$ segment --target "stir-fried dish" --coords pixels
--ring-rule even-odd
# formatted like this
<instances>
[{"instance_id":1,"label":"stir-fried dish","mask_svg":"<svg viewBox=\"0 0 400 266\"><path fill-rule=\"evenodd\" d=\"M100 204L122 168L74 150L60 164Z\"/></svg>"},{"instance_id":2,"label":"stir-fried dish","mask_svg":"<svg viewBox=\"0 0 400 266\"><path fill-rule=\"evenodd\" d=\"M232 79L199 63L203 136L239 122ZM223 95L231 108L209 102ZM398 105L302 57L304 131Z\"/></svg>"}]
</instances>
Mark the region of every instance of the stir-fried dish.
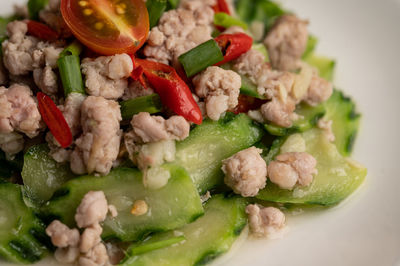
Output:
<instances>
[{"instance_id":1,"label":"stir-fried dish","mask_svg":"<svg viewBox=\"0 0 400 266\"><path fill-rule=\"evenodd\" d=\"M227 252L246 227L251 237L266 238L282 237L292 209L336 205L357 189L366 176L366 168L350 158L360 119L353 101L332 85L335 60L315 54L317 39L308 32L308 21L268 0L59 0L29 0L26 5L15 6L15 15L0 18L1 52L0 75L0 255L6 260L18 263L33 263L52 255L56 264L95 265L202 265Z\"/></svg>"}]
</instances>

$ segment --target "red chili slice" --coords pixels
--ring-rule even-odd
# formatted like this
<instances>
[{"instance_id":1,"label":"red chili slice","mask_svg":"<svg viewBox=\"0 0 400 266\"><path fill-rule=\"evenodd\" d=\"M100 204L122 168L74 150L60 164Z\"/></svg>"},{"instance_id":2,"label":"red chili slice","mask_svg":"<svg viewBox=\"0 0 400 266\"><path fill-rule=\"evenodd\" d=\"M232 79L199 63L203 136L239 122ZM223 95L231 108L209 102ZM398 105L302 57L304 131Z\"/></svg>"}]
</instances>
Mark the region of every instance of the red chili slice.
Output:
<instances>
[{"instance_id":1,"label":"red chili slice","mask_svg":"<svg viewBox=\"0 0 400 266\"><path fill-rule=\"evenodd\" d=\"M66 148L71 145L73 140L70 128L65 119L62 113L55 104L50 97L40 91L37 95L39 110L44 121L50 130L54 137L58 142L62 148Z\"/></svg>"},{"instance_id":2,"label":"red chili slice","mask_svg":"<svg viewBox=\"0 0 400 266\"><path fill-rule=\"evenodd\" d=\"M52 41L54 41L58 39L60 35L55 31L46 25L42 23L31 20L27 20L28 33L33 36L43 40Z\"/></svg>"},{"instance_id":3,"label":"red chili slice","mask_svg":"<svg viewBox=\"0 0 400 266\"><path fill-rule=\"evenodd\" d=\"M135 68L131 75L134 80L139 80L145 88L148 83L158 93L163 104L173 111L177 114L182 116L187 120L198 124L202 124L202 116L201 111L186 83L181 79L174 68L170 66L152 61L134 58L132 58Z\"/></svg>"},{"instance_id":4,"label":"red chili slice","mask_svg":"<svg viewBox=\"0 0 400 266\"><path fill-rule=\"evenodd\" d=\"M222 34L216 37L215 40L218 44L222 51L224 56L224 60L216 64L218 66L222 65L233 60L237 58L244 53L250 50L252 46L253 40L251 37L246 34L242 33L238 33L234 34Z\"/></svg>"},{"instance_id":5,"label":"red chili slice","mask_svg":"<svg viewBox=\"0 0 400 266\"><path fill-rule=\"evenodd\" d=\"M227 14L230 15L231 13L229 9L229 7L225 0L218 0L215 6L213 6L214 12L217 13L222 12Z\"/></svg>"}]
</instances>

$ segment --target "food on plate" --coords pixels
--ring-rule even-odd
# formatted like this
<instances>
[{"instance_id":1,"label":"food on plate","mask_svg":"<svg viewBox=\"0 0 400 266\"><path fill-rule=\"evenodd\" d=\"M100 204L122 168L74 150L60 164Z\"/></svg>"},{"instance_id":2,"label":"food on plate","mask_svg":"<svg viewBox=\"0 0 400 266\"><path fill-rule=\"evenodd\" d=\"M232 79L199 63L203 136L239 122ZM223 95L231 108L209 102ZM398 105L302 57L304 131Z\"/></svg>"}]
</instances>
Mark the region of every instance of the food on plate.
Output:
<instances>
[{"instance_id":1,"label":"food on plate","mask_svg":"<svg viewBox=\"0 0 400 266\"><path fill-rule=\"evenodd\" d=\"M361 185L367 173L366 168L350 158L358 130L360 118L352 99L333 86L334 60L314 53L318 38L309 34L307 20L286 10L273 1L223 0L29 0L26 5L16 6L14 14L0 19L0 255L6 260L17 263L34 263L50 255L57 264L94 265L197 265L206 264L229 250L240 235L271 239L284 236L291 208L329 207L340 203Z\"/></svg>"}]
</instances>

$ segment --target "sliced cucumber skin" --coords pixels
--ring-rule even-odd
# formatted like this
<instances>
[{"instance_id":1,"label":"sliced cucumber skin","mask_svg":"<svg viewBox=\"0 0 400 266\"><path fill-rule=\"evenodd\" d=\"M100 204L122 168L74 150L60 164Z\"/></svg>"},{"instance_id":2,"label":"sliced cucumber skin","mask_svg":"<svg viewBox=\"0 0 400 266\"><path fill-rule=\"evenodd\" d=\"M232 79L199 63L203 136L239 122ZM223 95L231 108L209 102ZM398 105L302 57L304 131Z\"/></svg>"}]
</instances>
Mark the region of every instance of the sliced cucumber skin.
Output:
<instances>
[{"instance_id":1,"label":"sliced cucumber skin","mask_svg":"<svg viewBox=\"0 0 400 266\"><path fill-rule=\"evenodd\" d=\"M41 243L34 236L44 235L44 225L36 216L31 209L25 205L22 195L21 186L9 183L0 183L0 217L5 218L4 220L0 222L0 256L1 256L10 261L17 263L33 263L40 260L42 258L47 254L47 249L45 245Z\"/></svg>"},{"instance_id":2,"label":"sliced cucumber skin","mask_svg":"<svg viewBox=\"0 0 400 266\"><path fill-rule=\"evenodd\" d=\"M314 179L310 186L304 187L298 187L291 191L282 189L268 181L265 189L261 190L257 197L258 199L275 202L288 203L326 205L335 205L347 197L357 189L363 182L367 173L367 169L361 166L356 166L345 158L341 156L334 144L329 142L322 131L318 129L313 129L301 134L306 143L306 151L313 156L317 161L317 166L318 174L314 176ZM275 145L283 144L285 141L277 140ZM276 146L274 152L276 155ZM275 156L270 155L271 158Z\"/></svg>"},{"instance_id":3,"label":"sliced cucumber skin","mask_svg":"<svg viewBox=\"0 0 400 266\"><path fill-rule=\"evenodd\" d=\"M171 230L182 226L194 220L204 213L199 195L186 171L181 167L170 165L166 165L171 174L168 184L162 188L157 190L146 189L143 185L141 172L135 169L125 168L114 169L109 175L101 177L88 176L77 178L68 182L59 190L55 194L43 211L48 220L57 218L66 224L71 227L75 226L74 216L76 210L85 194L90 191L104 191L109 204L113 205L117 208L118 216L114 218L109 217L104 221L102 239L118 239L122 241L134 241L141 240L150 233ZM137 200L143 200L147 203L149 210L146 215L136 216L130 213L133 203Z\"/></svg>"},{"instance_id":4,"label":"sliced cucumber skin","mask_svg":"<svg viewBox=\"0 0 400 266\"><path fill-rule=\"evenodd\" d=\"M234 115L233 113L227 113L226 116L218 121L205 120L201 125L195 127L191 132L189 137L183 141L177 143L176 163L182 166L187 170L191 177L200 194L212 189L219 185L223 184L223 173L221 169L222 161L236 153L253 145L261 139L264 133L261 127L254 122L245 114Z\"/></svg>"},{"instance_id":5,"label":"sliced cucumber skin","mask_svg":"<svg viewBox=\"0 0 400 266\"><path fill-rule=\"evenodd\" d=\"M349 97L345 96L342 92L338 90L334 90L332 95L325 105L327 111L325 117L326 120L332 120L332 130L335 136L335 143L340 153L344 156L350 156L352 152L355 140L358 132L361 116L360 114L356 112L356 106L354 102Z\"/></svg>"},{"instance_id":6,"label":"sliced cucumber skin","mask_svg":"<svg viewBox=\"0 0 400 266\"><path fill-rule=\"evenodd\" d=\"M49 154L50 151L47 144L39 144L31 147L25 154L23 168L21 173L24 184L24 194L30 201L33 205L38 206L49 200L55 191L59 188L67 181L75 177L76 177L70 170L69 164L58 164Z\"/></svg>"},{"instance_id":7,"label":"sliced cucumber skin","mask_svg":"<svg viewBox=\"0 0 400 266\"><path fill-rule=\"evenodd\" d=\"M265 124L264 126L267 131L272 135L277 136L286 136L292 134L306 131L314 127L318 122L318 120L324 116L326 112L323 104L314 107L309 105L302 103L297 107L295 112L299 115L304 117L295 121L291 127L287 128L282 127L272 124Z\"/></svg>"},{"instance_id":8,"label":"sliced cucumber skin","mask_svg":"<svg viewBox=\"0 0 400 266\"><path fill-rule=\"evenodd\" d=\"M247 222L247 218L245 212L246 200L238 197L229 197L227 198L222 195L215 195L205 204L205 215L201 217L196 221L181 228L175 231L181 232L185 236L186 240L178 244L149 252L137 256L127 257L120 265L129 266L178 265L182 266L197 265L204 265L222 254L228 251L233 243L240 234ZM175 237L174 232L166 232L154 236L153 241L161 241Z\"/></svg>"}]
</instances>

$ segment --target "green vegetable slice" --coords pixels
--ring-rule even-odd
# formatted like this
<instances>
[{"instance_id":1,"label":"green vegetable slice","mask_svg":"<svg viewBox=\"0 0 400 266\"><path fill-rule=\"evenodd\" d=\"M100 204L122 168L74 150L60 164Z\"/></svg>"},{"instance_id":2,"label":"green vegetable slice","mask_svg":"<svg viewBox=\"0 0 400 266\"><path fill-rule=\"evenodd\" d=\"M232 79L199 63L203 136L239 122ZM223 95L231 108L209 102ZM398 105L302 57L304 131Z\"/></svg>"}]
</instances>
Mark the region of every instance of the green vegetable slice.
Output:
<instances>
[{"instance_id":1,"label":"green vegetable slice","mask_svg":"<svg viewBox=\"0 0 400 266\"><path fill-rule=\"evenodd\" d=\"M160 18L165 11L167 7L167 0L149 0L145 2L147 3L146 4L149 15L150 27L150 29L157 25Z\"/></svg>"},{"instance_id":2,"label":"green vegetable slice","mask_svg":"<svg viewBox=\"0 0 400 266\"><path fill-rule=\"evenodd\" d=\"M27 4L28 7L29 17L34 20L39 20L39 12L48 4L49 0L29 0Z\"/></svg>"},{"instance_id":3,"label":"green vegetable slice","mask_svg":"<svg viewBox=\"0 0 400 266\"><path fill-rule=\"evenodd\" d=\"M49 200L55 191L61 187L65 182L76 176L72 173L68 164L58 164L49 154L49 149L47 144L42 144L36 145L28 149L24 156L24 161L23 168L21 173L24 184L24 194L34 206L39 206Z\"/></svg>"},{"instance_id":4,"label":"green vegetable slice","mask_svg":"<svg viewBox=\"0 0 400 266\"><path fill-rule=\"evenodd\" d=\"M303 132L308 130L312 128L317 124L319 119L325 115L325 108L323 104L319 105L315 107L310 106L304 103L300 103L302 104L298 105L295 112L301 117L298 120L294 121L292 126L288 128L281 127L273 124L264 124L265 128L271 135L280 136L286 136L294 133Z\"/></svg>"},{"instance_id":5,"label":"green vegetable slice","mask_svg":"<svg viewBox=\"0 0 400 266\"><path fill-rule=\"evenodd\" d=\"M104 191L109 204L113 205L117 208L118 216L114 218L108 217L104 222L102 238L107 239L115 238L124 241L135 241L140 240L150 233L171 230L184 225L192 221L203 214L203 210L200 198L198 193L186 171L183 168L172 165L165 166L170 171L171 175L167 185L157 190L153 190L143 187L142 174L138 170L126 168L122 168L114 169L109 175L101 177L87 176L74 179L68 182L58 190L50 201L48 205L44 207L44 213L49 220L58 218L67 225L71 227L75 226L74 216L76 210L85 194L90 191ZM149 210L146 215L136 216L131 214L131 210L136 200L143 200L147 203Z\"/></svg>"},{"instance_id":6,"label":"green vegetable slice","mask_svg":"<svg viewBox=\"0 0 400 266\"><path fill-rule=\"evenodd\" d=\"M175 231L154 235L150 241L154 243L176 238L175 234L182 234L186 239L177 244L138 255L129 255L120 265L128 266L133 265L144 265L148 266L157 265L178 265L182 266L197 265L203 265L211 261L222 254L228 251L235 240L239 235L246 224L247 220L246 215L244 211L246 202L243 198L226 198L221 195L215 195L205 204L205 215L194 222L183 227Z\"/></svg>"},{"instance_id":7,"label":"green vegetable slice","mask_svg":"<svg viewBox=\"0 0 400 266\"><path fill-rule=\"evenodd\" d=\"M354 102L350 98L345 96L341 91L335 90L328 101L324 103L326 110L326 115L323 117L327 120L332 120L332 130L335 136L335 143L340 153L344 156L350 156L352 151L357 134L359 126L361 115L356 112L356 106Z\"/></svg>"},{"instance_id":8,"label":"green vegetable slice","mask_svg":"<svg viewBox=\"0 0 400 266\"><path fill-rule=\"evenodd\" d=\"M157 113L162 111L163 107L160 98L158 94L153 94L145 96L127 100L120 103L121 109L122 119L127 120L132 119L133 116L141 112L147 112L151 114Z\"/></svg>"},{"instance_id":9,"label":"green vegetable slice","mask_svg":"<svg viewBox=\"0 0 400 266\"><path fill-rule=\"evenodd\" d=\"M214 23L216 26L220 26L226 28L226 29L232 26L238 26L244 29L245 30L247 30L248 27L246 23L241 20L237 18L235 18L225 13L221 12L217 13L216 13L214 17Z\"/></svg>"},{"instance_id":10,"label":"green vegetable slice","mask_svg":"<svg viewBox=\"0 0 400 266\"><path fill-rule=\"evenodd\" d=\"M211 40L205 42L192 49L178 57L179 62L181 63L184 69L187 76L190 77L200 72L210 66L222 61L224 58L223 54L219 46L215 40L211 39Z\"/></svg>"},{"instance_id":11,"label":"green vegetable slice","mask_svg":"<svg viewBox=\"0 0 400 266\"><path fill-rule=\"evenodd\" d=\"M21 189L19 185L8 183L0 183L0 255L10 261L17 263L33 263L46 256L47 250L45 246L39 242L37 238L43 237L44 233L44 226L34 214L32 210L27 207L23 201Z\"/></svg>"},{"instance_id":12,"label":"green vegetable slice","mask_svg":"<svg viewBox=\"0 0 400 266\"><path fill-rule=\"evenodd\" d=\"M334 77L334 71L336 63L333 59L327 57L315 55L316 54L311 54L305 58L303 58L303 60L312 66L316 67L318 70L320 77L321 77L329 81L332 81Z\"/></svg>"},{"instance_id":13,"label":"green vegetable slice","mask_svg":"<svg viewBox=\"0 0 400 266\"><path fill-rule=\"evenodd\" d=\"M317 161L317 166L318 174L314 176L314 179L310 186L304 187L297 187L293 190L284 190L273 184L268 182L266 188L260 191L257 197L258 199L283 203L311 204L324 205L333 205L338 203L347 197L357 189L362 183L367 173L367 169L358 163L350 159L342 157L334 144L329 142L322 130L316 129L312 129L299 135L305 140L306 148L306 152L312 155ZM281 144L280 149L289 139L284 139L286 140L275 143L275 148L270 150L277 155L276 146ZM292 151L297 151L294 147ZM267 156L270 158L275 156Z\"/></svg>"},{"instance_id":14,"label":"green vegetable slice","mask_svg":"<svg viewBox=\"0 0 400 266\"><path fill-rule=\"evenodd\" d=\"M208 190L212 189L219 185L223 184L223 173L221 169L222 161L236 153L251 146L260 140L264 134L262 129L244 114L236 115L227 112L226 116L218 121L205 120L201 125L195 127L191 132L189 137L183 141L177 143L176 149L176 163L184 167L189 173L195 185L200 193L204 193Z\"/></svg>"}]
</instances>

